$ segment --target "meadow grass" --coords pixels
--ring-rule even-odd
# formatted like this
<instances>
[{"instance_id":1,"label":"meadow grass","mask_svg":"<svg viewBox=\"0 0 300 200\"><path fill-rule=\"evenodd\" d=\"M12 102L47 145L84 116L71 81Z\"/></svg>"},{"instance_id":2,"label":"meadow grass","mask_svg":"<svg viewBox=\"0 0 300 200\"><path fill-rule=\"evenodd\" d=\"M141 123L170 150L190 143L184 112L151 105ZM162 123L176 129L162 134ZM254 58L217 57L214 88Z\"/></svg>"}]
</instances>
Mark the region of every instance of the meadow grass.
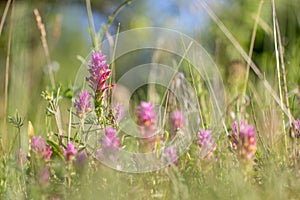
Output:
<instances>
[{"instance_id":1,"label":"meadow grass","mask_svg":"<svg viewBox=\"0 0 300 200\"><path fill-rule=\"evenodd\" d=\"M300 99L299 84L299 23L296 28L283 22L287 7L293 10L300 8L295 1L286 2L282 1L238 1L240 11L244 16L237 19L235 15L230 15L230 1L219 15L204 1L193 1L194 6L206 12L212 21L206 28L213 31L203 37L207 40L203 45L212 40L216 42L214 48L207 48L220 69L225 87L226 101L226 108L222 114L223 128L216 130L210 130L214 109L207 83L184 58L171 59L171 63L178 67L181 75L176 76L170 86L189 91L180 77L185 77L193 87L199 110L199 126L195 132L193 142L179 158L175 155L180 153L169 149L166 159L172 160L166 167L146 173L131 173L115 170L98 161L109 152L109 159L118 159L120 149L136 152L143 151L158 151L177 137L184 123L180 112L175 113L180 106L173 93L157 85L149 85L138 89L131 95L130 113L144 134L152 133L157 125L157 118L153 102L161 102L165 106L163 124L165 125L162 137L153 141L136 139L119 132L118 109L111 104L112 84L117 80L115 68L119 63L107 64L101 52L101 42L106 36L109 40L113 55L118 47L117 41L112 40L109 30L120 11L131 3L129 0L118 6L98 33L95 30L91 2L87 0L86 4L93 52L90 59L80 61L89 63L90 74L85 82L90 92L78 92L72 88L72 84L60 84L58 76L52 69L54 63L51 56L59 46L54 46L58 32L48 33L45 24L43 13L28 4L14 1L7 1L1 21L0 31L1 41L5 47L3 58L1 83L3 87L0 101L3 106L1 122L0 171L0 199L7 199L300 199L300 181L299 148L300 128L298 104ZM98 139L99 146L91 151L86 137L92 132L90 124L97 124L107 137ZM170 58L163 52L155 51L152 62ZM20 23L23 17L28 15L28 9L31 13L26 24ZM289 14L285 19L291 24L294 20ZM95 116L88 118L93 106L95 110ZM190 95L185 93L184 100L189 101ZM53 29L57 31L60 26L58 22ZM29 24L35 27L29 30L25 28ZM234 26L242 21L243 25L238 28ZM37 43L31 47L31 40ZM88 54L82 49L81 55ZM46 73L41 71L45 65ZM176 86L176 81L182 84Z\"/></svg>"}]
</instances>

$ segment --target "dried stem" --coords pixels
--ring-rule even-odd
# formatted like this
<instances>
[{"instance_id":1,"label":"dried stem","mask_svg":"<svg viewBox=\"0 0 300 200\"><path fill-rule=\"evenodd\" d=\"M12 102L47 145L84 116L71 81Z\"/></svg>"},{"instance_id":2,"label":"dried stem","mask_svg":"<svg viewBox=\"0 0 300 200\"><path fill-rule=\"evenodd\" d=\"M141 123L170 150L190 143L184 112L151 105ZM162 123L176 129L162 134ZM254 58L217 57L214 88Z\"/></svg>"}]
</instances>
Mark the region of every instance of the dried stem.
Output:
<instances>
[{"instance_id":1,"label":"dried stem","mask_svg":"<svg viewBox=\"0 0 300 200\"><path fill-rule=\"evenodd\" d=\"M0 26L0 37L1 35L4 24L7 14L9 8L11 3L11 0L8 0L6 3L6 5L1 19Z\"/></svg>"},{"instance_id":2,"label":"dried stem","mask_svg":"<svg viewBox=\"0 0 300 200\"><path fill-rule=\"evenodd\" d=\"M274 44L276 60L277 75L278 81L278 85L280 100L281 108L284 104L284 101L282 92L281 83L280 63L280 61L277 43L278 43L277 39L276 24L276 15L275 4L274 0L272 0L272 4L273 20L273 28L274 40ZM287 140L285 126L285 119L284 112L281 112L282 114L283 131L284 137L285 150L287 153ZM289 116L289 113L288 114Z\"/></svg>"},{"instance_id":3,"label":"dried stem","mask_svg":"<svg viewBox=\"0 0 300 200\"><path fill-rule=\"evenodd\" d=\"M54 75L51 68L51 62L49 50L46 37L46 33L44 25L42 22L42 19L37 9L34 9L34 13L36 17L37 25L41 33L41 39L43 47L47 62L48 70L52 88L54 89L56 86L55 87L55 82ZM55 114L54 112L57 128L58 128L59 136L62 136L63 134L62 124L61 119L60 109L58 105L57 104L57 108Z\"/></svg>"},{"instance_id":4,"label":"dried stem","mask_svg":"<svg viewBox=\"0 0 300 200\"><path fill-rule=\"evenodd\" d=\"M50 57L49 50L46 37L46 33L44 25L42 22L42 19L40 15L38 10L36 9L34 9L34 13L36 17L37 25L40 31L41 35L41 39L44 51L46 58L48 69L48 71L51 83L52 88L56 88L55 83L54 75L51 68L51 61Z\"/></svg>"},{"instance_id":5,"label":"dried stem","mask_svg":"<svg viewBox=\"0 0 300 200\"><path fill-rule=\"evenodd\" d=\"M291 128L292 125L293 117L290 110L288 95L288 90L287 86L286 73L284 59L284 51L281 39L280 29L279 26L277 16L276 17L276 21L275 19L276 26L278 37L278 42L279 52L281 64L282 71L283 85L284 92L286 103L286 109L287 107L289 122Z\"/></svg>"},{"instance_id":6,"label":"dried stem","mask_svg":"<svg viewBox=\"0 0 300 200\"><path fill-rule=\"evenodd\" d=\"M291 131L290 133L293 140L294 138L294 134L292 129L293 125L293 117L290 110L288 94L287 82L286 77L286 73L284 59L284 51L282 43L281 38L280 30L278 20L275 12L275 22L276 30L278 38L279 55L280 59L281 68L282 72L283 86L284 93L283 94L285 97L285 102L288 114L289 123L290 131ZM275 2L273 2L274 10L275 10ZM286 137L286 132L285 134L285 139ZM291 147L294 147L294 143L293 146ZM291 149L295 150L294 148Z\"/></svg>"},{"instance_id":7,"label":"dried stem","mask_svg":"<svg viewBox=\"0 0 300 200\"><path fill-rule=\"evenodd\" d=\"M247 68L246 74L245 81L243 89L242 98L245 96L248 83L250 67L250 64L253 52L254 44L256 36L258 22L259 22L260 15L262 6L264 2L264 0L261 0L258 9L257 14L256 16L254 25L252 33L251 42L248 56L249 58L247 60L247 65L246 70Z\"/></svg>"}]
</instances>

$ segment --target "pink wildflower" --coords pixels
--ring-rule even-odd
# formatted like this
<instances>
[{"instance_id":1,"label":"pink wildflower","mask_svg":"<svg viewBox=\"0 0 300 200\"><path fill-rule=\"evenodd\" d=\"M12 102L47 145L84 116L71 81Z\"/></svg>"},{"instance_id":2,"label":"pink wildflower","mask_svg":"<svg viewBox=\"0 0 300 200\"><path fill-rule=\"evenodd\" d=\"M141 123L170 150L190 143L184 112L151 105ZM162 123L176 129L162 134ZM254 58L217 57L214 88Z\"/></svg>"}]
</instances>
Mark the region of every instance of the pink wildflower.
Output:
<instances>
[{"instance_id":1,"label":"pink wildflower","mask_svg":"<svg viewBox=\"0 0 300 200\"><path fill-rule=\"evenodd\" d=\"M91 65L90 63L89 68L88 70L90 74L90 77L87 78L88 83L89 81L90 86L94 91L102 96L107 89L112 87L111 85L107 86L106 83L107 80L110 76L110 72L108 64L106 62L105 58L106 56L98 51L94 51L92 54Z\"/></svg>"},{"instance_id":2,"label":"pink wildflower","mask_svg":"<svg viewBox=\"0 0 300 200\"><path fill-rule=\"evenodd\" d=\"M153 102L146 102L142 101L140 107L139 105L136 109L136 113L138 120L137 124L140 126L142 133L142 134L146 134L146 136L150 136L152 134L156 131L157 120L157 116Z\"/></svg>"},{"instance_id":3,"label":"pink wildflower","mask_svg":"<svg viewBox=\"0 0 300 200\"><path fill-rule=\"evenodd\" d=\"M74 144L71 142L69 142L67 148L68 149L63 149L63 154L65 158L66 161L72 161L75 157L78 151L79 150L75 149Z\"/></svg>"},{"instance_id":4,"label":"pink wildflower","mask_svg":"<svg viewBox=\"0 0 300 200\"><path fill-rule=\"evenodd\" d=\"M44 159L46 162L51 160L50 159L50 158L53 152L51 150L51 146L46 145L46 143L45 139L40 136L36 137L37 136L33 136L32 139L32 150L38 158Z\"/></svg>"},{"instance_id":5,"label":"pink wildflower","mask_svg":"<svg viewBox=\"0 0 300 200\"><path fill-rule=\"evenodd\" d=\"M88 91L85 90L83 91L77 95L78 99L75 100L74 105L74 106L77 110L77 114L80 118L84 118L85 115L92 109L92 105L90 101L91 97L91 96Z\"/></svg>"},{"instance_id":6,"label":"pink wildflower","mask_svg":"<svg viewBox=\"0 0 300 200\"><path fill-rule=\"evenodd\" d=\"M253 158L257 148L257 140L254 127L250 125L246 125L243 121L240 121L239 128L238 130L238 123L236 122L235 121L232 127L232 134L230 137L234 151L239 149L242 157L244 158L251 159Z\"/></svg>"},{"instance_id":7,"label":"pink wildflower","mask_svg":"<svg viewBox=\"0 0 300 200\"><path fill-rule=\"evenodd\" d=\"M199 145L201 148L201 154L205 156L210 156L215 149L216 149L216 145L213 140L212 136L212 132L213 131L209 130L200 129L197 136L198 136L198 141Z\"/></svg>"}]
</instances>

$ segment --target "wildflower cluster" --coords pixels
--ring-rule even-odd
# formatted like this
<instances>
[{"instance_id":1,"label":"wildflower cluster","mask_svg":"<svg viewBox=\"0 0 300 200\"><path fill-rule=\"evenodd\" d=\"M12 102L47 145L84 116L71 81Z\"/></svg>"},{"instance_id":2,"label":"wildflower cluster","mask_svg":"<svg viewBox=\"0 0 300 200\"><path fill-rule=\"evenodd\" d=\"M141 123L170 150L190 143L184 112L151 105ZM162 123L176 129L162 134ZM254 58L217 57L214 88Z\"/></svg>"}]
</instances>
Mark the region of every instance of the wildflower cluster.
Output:
<instances>
[{"instance_id":1,"label":"wildflower cluster","mask_svg":"<svg viewBox=\"0 0 300 200\"><path fill-rule=\"evenodd\" d=\"M77 114L80 118L81 119L85 118L85 115L92 110L92 105L90 101L91 100L91 96L87 90L85 90L78 94L77 95L78 99L76 99L74 103L74 107L76 108L77 112Z\"/></svg>"},{"instance_id":2,"label":"wildflower cluster","mask_svg":"<svg viewBox=\"0 0 300 200\"><path fill-rule=\"evenodd\" d=\"M255 130L253 126L249 125L242 121L239 122L241 123L235 122L233 123L232 128L232 134L230 137L233 149L239 151L241 155L242 158L251 159L253 159L254 156L257 148L257 139L255 134Z\"/></svg>"},{"instance_id":3,"label":"wildflower cluster","mask_svg":"<svg viewBox=\"0 0 300 200\"><path fill-rule=\"evenodd\" d=\"M216 149L216 145L213 140L212 136L212 132L213 131L209 130L200 129L200 130L197 135L198 139L198 143L201 149L201 155L204 156L209 157L211 156L213 151Z\"/></svg>"},{"instance_id":4,"label":"wildflower cluster","mask_svg":"<svg viewBox=\"0 0 300 200\"><path fill-rule=\"evenodd\" d=\"M36 137L37 136L33 136L32 139L32 151L35 155L38 158L43 160L47 162L50 161L50 158L53 152L52 153L51 147L47 145L45 139L40 136Z\"/></svg>"},{"instance_id":5,"label":"wildflower cluster","mask_svg":"<svg viewBox=\"0 0 300 200\"><path fill-rule=\"evenodd\" d=\"M140 105L136 108L137 122L137 123L140 127L140 128L142 135L149 136L150 136L156 131L157 121L157 114L155 110L154 103L152 102L146 102L142 101Z\"/></svg>"}]
</instances>

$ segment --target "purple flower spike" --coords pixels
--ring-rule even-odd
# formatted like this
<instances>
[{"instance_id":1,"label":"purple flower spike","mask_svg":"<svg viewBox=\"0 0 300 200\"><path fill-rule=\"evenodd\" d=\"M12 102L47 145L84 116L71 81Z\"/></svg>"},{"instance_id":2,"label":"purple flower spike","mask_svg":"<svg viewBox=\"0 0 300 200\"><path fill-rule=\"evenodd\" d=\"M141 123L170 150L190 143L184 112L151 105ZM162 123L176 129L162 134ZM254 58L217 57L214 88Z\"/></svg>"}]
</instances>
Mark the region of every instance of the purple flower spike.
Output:
<instances>
[{"instance_id":1,"label":"purple flower spike","mask_svg":"<svg viewBox=\"0 0 300 200\"><path fill-rule=\"evenodd\" d=\"M91 96L88 91L85 90L78 94L77 95L78 99L75 100L74 105L74 106L77 110L77 114L81 119L92 109L92 105L90 101L91 100Z\"/></svg>"},{"instance_id":2,"label":"purple flower spike","mask_svg":"<svg viewBox=\"0 0 300 200\"><path fill-rule=\"evenodd\" d=\"M181 111L176 110L172 112L170 117L171 123L171 127L173 131L175 131L181 128L182 127L183 119Z\"/></svg>"},{"instance_id":3,"label":"purple flower spike","mask_svg":"<svg viewBox=\"0 0 300 200\"><path fill-rule=\"evenodd\" d=\"M238 129L238 122L234 122L234 123L232 127L232 134L230 137L232 144L234 150L240 150L241 156L244 158L249 159L253 159L254 156L257 148L257 139L255 134L255 130L253 126L245 124L243 121L240 121Z\"/></svg>"},{"instance_id":4,"label":"purple flower spike","mask_svg":"<svg viewBox=\"0 0 300 200\"><path fill-rule=\"evenodd\" d=\"M46 162L50 161L50 158L53 152L51 150L51 146L46 145L46 143L45 139L40 136L36 137L37 136L33 136L32 139L32 150L38 158L40 158L46 161Z\"/></svg>"},{"instance_id":5,"label":"purple flower spike","mask_svg":"<svg viewBox=\"0 0 300 200\"><path fill-rule=\"evenodd\" d=\"M141 128L142 134L146 134L148 137L156 131L157 120L157 116L155 110L155 108L153 102L146 102L142 101L141 104L141 105L136 108L136 114L138 119L137 123Z\"/></svg>"},{"instance_id":6,"label":"purple flower spike","mask_svg":"<svg viewBox=\"0 0 300 200\"><path fill-rule=\"evenodd\" d=\"M199 146L202 147L203 147L208 144L212 143L212 131L210 130L206 130L202 129L198 132Z\"/></svg>"},{"instance_id":7,"label":"purple flower spike","mask_svg":"<svg viewBox=\"0 0 300 200\"><path fill-rule=\"evenodd\" d=\"M110 76L110 71L108 67L109 67L105 60L106 56L98 51L94 51L92 54L91 65L90 63L89 68L88 70L90 74L90 77L87 78L88 83L89 81L90 86L95 92L99 92L103 93L106 89L110 88L112 86L107 86L106 83L107 80Z\"/></svg>"},{"instance_id":8,"label":"purple flower spike","mask_svg":"<svg viewBox=\"0 0 300 200\"><path fill-rule=\"evenodd\" d=\"M69 142L67 148L68 149L63 149L63 154L65 158L66 161L72 161L75 157L78 151L79 150L75 149L74 144L71 142Z\"/></svg>"}]
</instances>

